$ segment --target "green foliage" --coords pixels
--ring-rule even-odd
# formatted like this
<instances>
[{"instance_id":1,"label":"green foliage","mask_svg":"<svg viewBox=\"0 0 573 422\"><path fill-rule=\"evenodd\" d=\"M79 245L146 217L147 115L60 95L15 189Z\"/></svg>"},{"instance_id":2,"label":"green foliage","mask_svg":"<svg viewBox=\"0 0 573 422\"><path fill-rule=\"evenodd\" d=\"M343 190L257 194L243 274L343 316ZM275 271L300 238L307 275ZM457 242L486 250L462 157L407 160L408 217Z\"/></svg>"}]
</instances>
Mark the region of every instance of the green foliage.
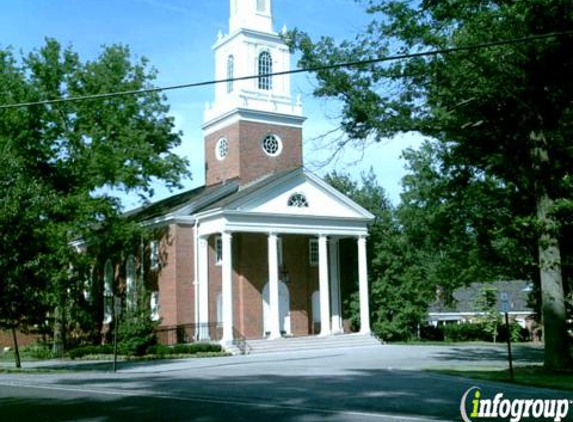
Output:
<instances>
[{"instance_id":1,"label":"green foliage","mask_svg":"<svg viewBox=\"0 0 573 422\"><path fill-rule=\"evenodd\" d=\"M52 317L57 306L57 327L65 327L64 332L85 329L89 321L102 321L94 317L98 303L91 304L81 298L91 274L94 257L109 253L115 265L125 258L127 244L132 241L139 229L136 223L120 217L121 211L119 196L121 192L137 193L144 200L153 195L152 180L163 180L168 187L178 187L180 178L188 175L187 162L170 151L181 143L180 133L175 131L173 118L167 115L169 108L162 93L153 93L5 109L0 110L0 196L4 199L0 212L0 287L0 327L7 328L42 324L49 311ZM105 47L96 59L84 62L70 47L64 48L55 40L47 39L43 47L19 58L10 49L0 49L0 105L99 94L117 91L135 91L151 87L156 74L145 59L134 60L128 48L120 45ZM82 238L86 243L73 246L71 242Z\"/></svg>"},{"instance_id":2,"label":"green foliage","mask_svg":"<svg viewBox=\"0 0 573 422\"><path fill-rule=\"evenodd\" d=\"M341 101L341 127L348 138L339 146L365 144L404 132L416 131L438 142L439 160L416 170L416 180L406 180L407 189L415 196L405 197L405 209L401 218L422 223L419 230L411 223L409 237L422 241L422 247L429 254L424 271L434 285L439 280L485 280L491 277L474 277L475 271L505 274L537 281L544 296L543 313L547 366L552 368L567 367L564 293L571 287L573 246L570 242L573 188L572 180L573 82L571 78L573 37L568 35L468 50L464 47L488 42L570 31L573 27L572 6L570 0L493 1L363 0L373 21L356 39L338 44L330 37L314 41L304 32L291 31L286 38L292 48L301 51L300 68L321 68L332 63L351 62L412 52L447 49L458 50L447 53L317 71L315 96ZM463 272L456 259L469 264Z\"/></svg>"},{"instance_id":3,"label":"green foliage","mask_svg":"<svg viewBox=\"0 0 573 422\"><path fill-rule=\"evenodd\" d=\"M218 353L222 352L221 346L217 344L199 343L192 344L180 344L172 346L161 345L159 344L149 347L146 354L153 355L157 355L161 356L170 355L190 355L208 353Z\"/></svg>"},{"instance_id":4,"label":"green foliage","mask_svg":"<svg viewBox=\"0 0 573 422\"><path fill-rule=\"evenodd\" d=\"M487 322L479 320L475 322L466 322L459 324L448 324L439 328L443 333L444 340L454 342L476 341L499 342L503 342L507 341L507 329L505 324L500 325L493 338L491 328ZM522 329L516 322L510 322L509 330L512 342L529 341L527 329Z\"/></svg>"},{"instance_id":5,"label":"green foliage","mask_svg":"<svg viewBox=\"0 0 573 422\"><path fill-rule=\"evenodd\" d=\"M67 352L68 356L72 359L78 359L82 358L86 356L99 355L113 355L114 351L113 345L109 344L103 345L86 345L77 347L72 349Z\"/></svg>"},{"instance_id":6,"label":"green foliage","mask_svg":"<svg viewBox=\"0 0 573 422\"><path fill-rule=\"evenodd\" d=\"M483 326L483 329L490 335L494 342L496 341L498 334L499 327L501 323L501 318L497 306L497 296L498 292L496 288L492 287L485 287L480 291L479 295L474 304L476 310L483 312L483 316L480 317L479 320Z\"/></svg>"},{"instance_id":7,"label":"green foliage","mask_svg":"<svg viewBox=\"0 0 573 422\"><path fill-rule=\"evenodd\" d=\"M369 228L368 246L371 320L372 328L376 335L385 340L392 341L409 339L416 336L418 324L424 319L429 297L427 284L418 269L416 253L404 243L405 239L384 190L378 183L372 171L368 175L363 175L360 183L355 182L347 175L334 172L325 178L330 184L374 214L376 218ZM350 314L346 315L357 329L359 325L359 297L355 287L355 293L350 296L349 306Z\"/></svg>"},{"instance_id":8,"label":"green foliage","mask_svg":"<svg viewBox=\"0 0 573 422\"><path fill-rule=\"evenodd\" d=\"M150 317L150 312L148 307L142 307L138 310L127 310L126 315L120 318L118 333L118 351L120 355L137 356L141 356L145 354L150 346L156 345L157 341L155 331L160 322L152 321Z\"/></svg>"},{"instance_id":9,"label":"green foliage","mask_svg":"<svg viewBox=\"0 0 573 422\"><path fill-rule=\"evenodd\" d=\"M491 335L485 327L483 323L477 322L473 323L467 321L466 323L456 324L448 324L443 327L444 337L446 341L454 342L477 341L492 341Z\"/></svg>"}]
</instances>

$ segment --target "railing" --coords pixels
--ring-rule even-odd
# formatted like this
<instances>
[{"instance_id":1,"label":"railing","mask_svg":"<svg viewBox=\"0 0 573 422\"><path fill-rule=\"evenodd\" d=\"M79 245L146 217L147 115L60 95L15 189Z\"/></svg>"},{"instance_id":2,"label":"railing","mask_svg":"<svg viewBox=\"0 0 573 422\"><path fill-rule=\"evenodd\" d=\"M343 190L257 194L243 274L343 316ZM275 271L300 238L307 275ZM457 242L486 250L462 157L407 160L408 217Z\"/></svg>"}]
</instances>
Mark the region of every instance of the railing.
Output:
<instances>
[{"instance_id":1,"label":"railing","mask_svg":"<svg viewBox=\"0 0 573 422\"><path fill-rule=\"evenodd\" d=\"M234 345L240 350L241 354L247 354L251 352L252 348L248 343L246 339L243 334L233 327L233 345Z\"/></svg>"},{"instance_id":2,"label":"railing","mask_svg":"<svg viewBox=\"0 0 573 422\"><path fill-rule=\"evenodd\" d=\"M191 323L189 324L185 324L169 326L162 326L157 328L156 331L157 339L160 344L171 345L191 343L199 341L219 341L222 337L222 326L218 323Z\"/></svg>"}]
</instances>

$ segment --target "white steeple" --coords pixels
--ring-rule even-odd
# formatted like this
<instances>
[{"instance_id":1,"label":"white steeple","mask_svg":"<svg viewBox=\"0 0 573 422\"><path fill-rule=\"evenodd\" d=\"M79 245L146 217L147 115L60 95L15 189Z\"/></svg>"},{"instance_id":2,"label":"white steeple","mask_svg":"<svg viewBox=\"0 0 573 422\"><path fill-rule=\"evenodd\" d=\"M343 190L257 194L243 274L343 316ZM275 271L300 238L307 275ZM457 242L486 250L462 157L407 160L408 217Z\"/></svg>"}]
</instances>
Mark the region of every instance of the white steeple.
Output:
<instances>
[{"instance_id":1,"label":"white steeple","mask_svg":"<svg viewBox=\"0 0 573 422\"><path fill-rule=\"evenodd\" d=\"M247 29L267 33L273 32L272 13L272 0L230 0L230 18L229 33L232 34L236 31L243 29Z\"/></svg>"},{"instance_id":2,"label":"white steeple","mask_svg":"<svg viewBox=\"0 0 573 422\"><path fill-rule=\"evenodd\" d=\"M290 75L274 76L263 76L273 73L289 71L291 55L288 48L279 34L273 31L272 14L272 0L230 0L230 34L219 34L213 48L215 56L215 80L222 80L259 75L264 75L258 78L216 84L214 101L205 109L204 128L207 132L217 129L214 124L230 118L244 118L247 112L251 119L269 118L269 114L279 115L294 122L295 126L300 126L303 120L301 103L291 96Z\"/></svg>"}]
</instances>

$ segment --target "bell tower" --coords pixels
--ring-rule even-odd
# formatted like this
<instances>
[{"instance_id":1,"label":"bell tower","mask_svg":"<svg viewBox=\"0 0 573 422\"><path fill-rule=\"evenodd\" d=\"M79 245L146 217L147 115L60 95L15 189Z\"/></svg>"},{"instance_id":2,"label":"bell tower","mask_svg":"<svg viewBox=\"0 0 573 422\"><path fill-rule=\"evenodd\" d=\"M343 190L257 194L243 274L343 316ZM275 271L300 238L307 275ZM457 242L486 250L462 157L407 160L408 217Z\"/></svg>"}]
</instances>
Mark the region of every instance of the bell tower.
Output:
<instances>
[{"instance_id":1,"label":"bell tower","mask_svg":"<svg viewBox=\"0 0 573 422\"><path fill-rule=\"evenodd\" d=\"M244 184L270 173L292 169L302 166L302 125L304 121L300 99L292 99L289 75L275 76L271 74L290 70L290 52L281 37L273 29L272 0L230 0L229 34L219 33L213 48L215 59L215 79L229 81L215 85L215 100L205 108L203 129L205 138L206 185L210 185L237 178ZM249 79L232 81L232 79L253 76Z\"/></svg>"}]
</instances>

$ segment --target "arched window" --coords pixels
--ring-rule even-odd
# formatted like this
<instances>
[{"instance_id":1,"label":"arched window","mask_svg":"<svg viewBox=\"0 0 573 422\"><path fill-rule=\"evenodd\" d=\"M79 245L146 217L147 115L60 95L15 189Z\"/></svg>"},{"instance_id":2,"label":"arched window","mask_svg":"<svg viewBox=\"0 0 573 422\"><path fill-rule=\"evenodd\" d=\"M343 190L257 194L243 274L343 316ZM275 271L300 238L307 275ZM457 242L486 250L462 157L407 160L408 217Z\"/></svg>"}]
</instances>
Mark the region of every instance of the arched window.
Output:
<instances>
[{"instance_id":1,"label":"arched window","mask_svg":"<svg viewBox=\"0 0 573 422\"><path fill-rule=\"evenodd\" d=\"M227 83L227 92L229 93L233 92L234 86L233 87L234 69L234 58L233 54L228 56L227 65L227 79L229 79Z\"/></svg>"},{"instance_id":2,"label":"arched window","mask_svg":"<svg viewBox=\"0 0 573 422\"><path fill-rule=\"evenodd\" d=\"M112 322L113 292L113 285L114 271L113 266L110 259L105 262L104 269L104 310L103 323L108 324Z\"/></svg>"},{"instance_id":3,"label":"arched window","mask_svg":"<svg viewBox=\"0 0 573 422\"><path fill-rule=\"evenodd\" d=\"M305 208L309 207L309 204L305 195L301 193L294 193L289 197L287 205L290 207Z\"/></svg>"},{"instance_id":4,"label":"arched window","mask_svg":"<svg viewBox=\"0 0 573 422\"><path fill-rule=\"evenodd\" d=\"M258 89L268 90L272 90L272 77L269 75L273 72L272 67L272 59L271 55L268 51L264 51L259 54L258 61L258 72L259 76L258 83Z\"/></svg>"},{"instance_id":5,"label":"arched window","mask_svg":"<svg viewBox=\"0 0 573 422\"><path fill-rule=\"evenodd\" d=\"M135 309L136 299L136 285L135 287L136 280L136 260L134 256L130 255L127 260L126 265L126 300L127 306L131 309Z\"/></svg>"}]
</instances>

